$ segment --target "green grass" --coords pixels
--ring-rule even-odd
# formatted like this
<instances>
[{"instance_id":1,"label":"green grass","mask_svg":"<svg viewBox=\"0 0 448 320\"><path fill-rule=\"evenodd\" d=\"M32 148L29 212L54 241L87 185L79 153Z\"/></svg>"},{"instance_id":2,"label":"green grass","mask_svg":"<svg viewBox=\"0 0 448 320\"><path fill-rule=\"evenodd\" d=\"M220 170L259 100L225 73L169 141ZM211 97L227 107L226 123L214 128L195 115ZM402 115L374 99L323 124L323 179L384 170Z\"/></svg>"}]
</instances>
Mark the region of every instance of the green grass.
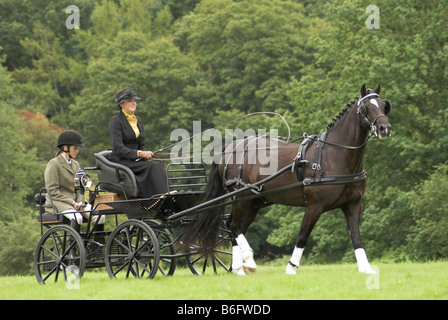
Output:
<instances>
[{"instance_id":1,"label":"green grass","mask_svg":"<svg viewBox=\"0 0 448 320\"><path fill-rule=\"evenodd\" d=\"M284 275L284 266L259 266L257 273L241 277L232 274L196 276L186 269L177 269L173 277L165 277L158 275L152 280L127 279L119 280L110 280L105 270L97 271L87 271L81 280L79 289L68 289L64 282L39 285L33 276L21 277L0 277L0 299L144 299L155 300L159 299L182 300L205 299L241 300L250 299L254 300L327 299L448 299L448 262L431 262L427 263L378 264L380 273L376 283L378 289L368 289L366 283L375 284L372 276L358 273L356 264L302 266L295 277Z\"/></svg>"}]
</instances>

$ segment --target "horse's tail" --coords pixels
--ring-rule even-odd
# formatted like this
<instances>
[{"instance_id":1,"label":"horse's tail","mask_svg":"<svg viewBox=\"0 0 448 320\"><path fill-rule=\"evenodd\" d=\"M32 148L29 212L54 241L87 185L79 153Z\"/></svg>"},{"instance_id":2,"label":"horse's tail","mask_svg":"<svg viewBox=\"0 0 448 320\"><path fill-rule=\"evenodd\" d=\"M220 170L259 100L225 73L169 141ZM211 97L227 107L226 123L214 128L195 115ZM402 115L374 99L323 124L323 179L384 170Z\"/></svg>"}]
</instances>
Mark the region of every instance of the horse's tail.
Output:
<instances>
[{"instance_id":1,"label":"horse's tail","mask_svg":"<svg viewBox=\"0 0 448 320\"><path fill-rule=\"evenodd\" d=\"M200 245L200 250L206 253L211 252L215 246L219 229L219 225L224 213L224 206L220 206L211 209L207 209L195 215L192 223L187 228L182 240L187 247L194 245ZM208 183L199 203L200 204L218 197L224 195L226 191L219 173L219 164L213 163L209 175Z\"/></svg>"}]
</instances>

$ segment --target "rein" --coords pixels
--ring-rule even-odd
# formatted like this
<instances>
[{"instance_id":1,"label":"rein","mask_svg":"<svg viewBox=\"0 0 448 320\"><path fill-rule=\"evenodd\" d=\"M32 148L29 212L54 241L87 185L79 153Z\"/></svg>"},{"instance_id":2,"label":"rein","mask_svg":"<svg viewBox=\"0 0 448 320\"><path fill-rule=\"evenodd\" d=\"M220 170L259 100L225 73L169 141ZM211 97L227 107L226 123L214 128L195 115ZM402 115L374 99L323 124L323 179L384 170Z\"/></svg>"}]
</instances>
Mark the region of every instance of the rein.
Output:
<instances>
[{"instance_id":1,"label":"rein","mask_svg":"<svg viewBox=\"0 0 448 320\"><path fill-rule=\"evenodd\" d=\"M365 141L359 146L351 146L339 144L328 142L322 139L322 141L318 136L317 140L315 136L310 136L306 133L303 134L304 138L309 138L325 144L345 149L352 150L357 150L363 148L368 142L372 136L378 137L378 133L375 124L378 119L382 117L389 118L384 114L379 114L372 122L367 118L366 111L366 107L364 103L364 100L370 97L380 97L375 93L371 93L358 100L356 104L358 107L357 112L359 119L363 120L368 124L371 129L371 133L367 137Z\"/></svg>"},{"instance_id":2,"label":"rein","mask_svg":"<svg viewBox=\"0 0 448 320\"><path fill-rule=\"evenodd\" d=\"M305 132L303 135L306 140L308 138L321 143L337 147L344 149L355 150L357 150L365 146L370 139L372 137L373 133L369 134L364 143L359 146L351 146L339 144L334 143L323 140L318 137L314 136L310 136Z\"/></svg>"}]
</instances>

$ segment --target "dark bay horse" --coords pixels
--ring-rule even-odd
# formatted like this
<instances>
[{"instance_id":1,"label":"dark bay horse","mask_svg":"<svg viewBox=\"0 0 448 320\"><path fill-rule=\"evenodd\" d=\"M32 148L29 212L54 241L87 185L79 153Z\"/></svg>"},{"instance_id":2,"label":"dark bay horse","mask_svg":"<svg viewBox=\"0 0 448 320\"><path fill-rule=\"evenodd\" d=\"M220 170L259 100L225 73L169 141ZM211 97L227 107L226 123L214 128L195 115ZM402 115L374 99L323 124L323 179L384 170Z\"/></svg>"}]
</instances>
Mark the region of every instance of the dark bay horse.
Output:
<instances>
[{"instance_id":1,"label":"dark bay horse","mask_svg":"<svg viewBox=\"0 0 448 320\"><path fill-rule=\"evenodd\" d=\"M233 203L228 225L234 234L232 257L232 272L244 276L244 269L251 270L256 268L252 250L244 235L260 209L271 204L306 207L294 250L286 269L286 274L296 274L305 245L316 223L323 212L341 208L345 216L354 249L359 271L365 273L374 273L368 261L361 239L359 228L361 209L361 202L366 186L365 178L361 179L363 172L363 158L367 142L372 135L382 140L390 136L391 127L387 117L391 107L390 101L379 99L380 85L375 90L367 89L364 84L361 88L361 96L352 101L327 127L326 133L308 138L308 145L299 148L299 144L291 144L265 137L249 138L242 142L237 141L227 147L224 153L213 163L207 188L200 202L205 202L245 186L251 185L267 177L266 170L275 161L275 167L279 169L284 168L297 160L295 171L289 170L263 185L235 197L236 200L258 193L257 197ZM197 218L187 232L186 238L199 240L204 247L212 247L217 235L219 223L224 207L207 210L198 214ZM270 159L270 163L262 159L250 160L250 150L263 150L266 158ZM346 177L334 183L318 183L330 177ZM245 147L238 149L238 143Z\"/></svg>"}]
</instances>

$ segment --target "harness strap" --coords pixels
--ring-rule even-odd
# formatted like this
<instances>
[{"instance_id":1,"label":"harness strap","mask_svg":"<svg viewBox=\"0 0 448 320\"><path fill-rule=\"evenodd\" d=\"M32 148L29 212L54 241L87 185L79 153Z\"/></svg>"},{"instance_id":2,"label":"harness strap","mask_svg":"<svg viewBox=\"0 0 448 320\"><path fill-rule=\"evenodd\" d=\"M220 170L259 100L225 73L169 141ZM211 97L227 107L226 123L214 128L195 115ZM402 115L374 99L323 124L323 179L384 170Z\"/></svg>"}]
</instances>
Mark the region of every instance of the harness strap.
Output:
<instances>
[{"instance_id":1,"label":"harness strap","mask_svg":"<svg viewBox=\"0 0 448 320\"><path fill-rule=\"evenodd\" d=\"M319 177L323 175L322 166L321 168L322 151L325 146L325 142L327 134L327 132L325 132L321 134L317 140L318 142L316 149L315 157L314 162L312 165L312 172L311 176L314 177L316 173L316 169L317 169L319 173Z\"/></svg>"},{"instance_id":2,"label":"harness strap","mask_svg":"<svg viewBox=\"0 0 448 320\"><path fill-rule=\"evenodd\" d=\"M349 183L358 182L367 179L367 172L363 170L364 171L358 172L360 173L342 175L332 176L326 176L312 177L306 178L302 181L304 186L309 186L314 184L325 185L330 185L345 184Z\"/></svg>"},{"instance_id":3,"label":"harness strap","mask_svg":"<svg viewBox=\"0 0 448 320\"><path fill-rule=\"evenodd\" d=\"M299 144L298 152L296 156L293 160L291 172L294 172L296 168L297 169L296 173L298 180L298 181L302 181L304 178L304 173L306 164L310 161L304 159L307 150L311 144L316 138L317 137L316 135L308 136L305 132L304 134L304 139L300 145Z\"/></svg>"},{"instance_id":4,"label":"harness strap","mask_svg":"<svg viewBox=\"0 0 448 320\"><path fill-rule=\"evenodd\" d=\"M226 181L225 186L227 188L232 185L235 184L237 184L237 188L240 184L241 185L245 188L246 188L256 194L260 194L260 192L262 189L264 184L263 184L259 186L253 184L247 183L246 183L240 178L234 178Z\"/></svg>"}]
</instances>

